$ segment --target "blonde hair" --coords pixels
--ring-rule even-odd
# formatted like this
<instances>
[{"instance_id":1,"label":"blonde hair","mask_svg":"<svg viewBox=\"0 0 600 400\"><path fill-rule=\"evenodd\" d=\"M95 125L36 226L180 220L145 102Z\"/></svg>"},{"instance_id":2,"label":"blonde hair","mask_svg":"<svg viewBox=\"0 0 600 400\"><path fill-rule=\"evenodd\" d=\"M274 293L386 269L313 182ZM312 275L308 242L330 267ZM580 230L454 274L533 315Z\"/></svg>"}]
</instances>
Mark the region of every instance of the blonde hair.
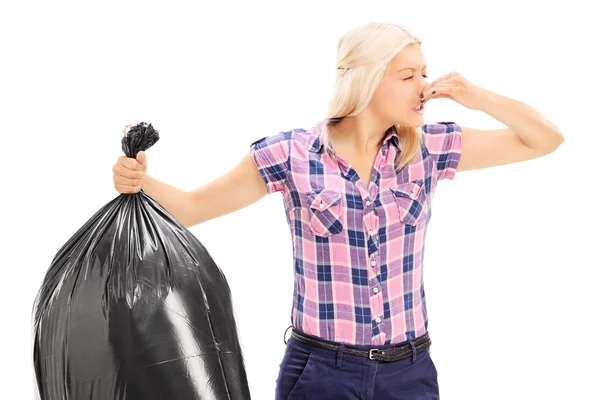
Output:
<instances>
[{"instance_id":1,"label":"blonde hair","mask_svg":"<svg viewBox=\"0 0 600 400\"><path fill-rule=\"evenodd\" d=\"M411 44L422 44L422 40L415 35L406 27L402 25L383 23L369 23L354 28L347 32L339 39L337 53L337 73L333 95L331 99L324 119L322 139L327 154L334 156L329 148L330 138L330 128L340 121L344 117L357 115L367 107L389 66L391 61L402 49ZM422 127L407 127L396 124L401 150L401 155L395 162L396 173L409 163L419 152L422 132Z\"/></svg>"}]
</instances>

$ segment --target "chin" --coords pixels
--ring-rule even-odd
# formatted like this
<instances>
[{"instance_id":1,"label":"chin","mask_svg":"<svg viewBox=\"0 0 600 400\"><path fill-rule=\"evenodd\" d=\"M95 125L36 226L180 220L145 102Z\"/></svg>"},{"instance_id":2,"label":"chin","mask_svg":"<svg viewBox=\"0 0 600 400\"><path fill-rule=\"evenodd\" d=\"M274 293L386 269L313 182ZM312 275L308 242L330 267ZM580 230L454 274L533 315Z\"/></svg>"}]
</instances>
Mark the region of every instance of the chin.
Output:
<instances>
[{"instance_id":1,"label":"chin","mask_svg":"<svg viewBox=\"0 0 600 400\"><path fill-rule=\"evenodd\" d=\"M416 115L415 117L414 117L409 120L404 119L400 119L396 120L396 124L400 126L407 127L419 128L423 126L424 122L424 120L423 116Z\"/></svg>"}]
</instances>

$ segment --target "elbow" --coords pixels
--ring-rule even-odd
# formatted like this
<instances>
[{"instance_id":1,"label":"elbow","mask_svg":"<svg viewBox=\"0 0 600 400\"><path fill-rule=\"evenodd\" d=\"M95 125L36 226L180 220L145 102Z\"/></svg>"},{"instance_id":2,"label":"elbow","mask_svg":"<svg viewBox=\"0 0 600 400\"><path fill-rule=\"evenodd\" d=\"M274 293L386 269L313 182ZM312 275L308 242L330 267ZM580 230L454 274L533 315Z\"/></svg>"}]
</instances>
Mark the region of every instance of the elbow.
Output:
<instances>
[{"instance_id":1,"label":"elbow","mask_svg":"<svg viewBox=\"0 0 600 400\"><path fill-rule=\"evenodd\" d=\"M561 145L562 145L565 139L563 135L559 132L559 136L557 141L556 148L557 148Z\"/></svg>"},{"instance_id":2,"label":"elbow","mask_svg":"<svg viewBox=\"0 0 600 400\"><path fill-rule=\"evenodd\" d=\"M564 137L560 131L556 131L556 133L552 135L552 138L548 139L545 143L543 147L536 148L540 153L540 155L546 155L554 152L561 146L564 141Z\"/></svg>"},{"instance_id":3,"label":"elbow","mask_svg":"<svg viewBox=\"0 0 600 400\"><path fill-rule=\"evenodd\" d=\"M553 148L552 151L555 151L563 143L565 139L563 134L559 131L556 131L554 135L554 139L552 141L553 146L551 147Z\"/></svg>"},{"instance_id":4,"label":"elbow","mask_svg":"<svg viewBox=\"0 0 600 400\"><path fill-rule=\"evenodd\" d=\"M552 142L547 151L548 154L552 153L558 149L562 144L564 142L564 138L559 132L557 139Z\"/></svg>"}]
</instances>

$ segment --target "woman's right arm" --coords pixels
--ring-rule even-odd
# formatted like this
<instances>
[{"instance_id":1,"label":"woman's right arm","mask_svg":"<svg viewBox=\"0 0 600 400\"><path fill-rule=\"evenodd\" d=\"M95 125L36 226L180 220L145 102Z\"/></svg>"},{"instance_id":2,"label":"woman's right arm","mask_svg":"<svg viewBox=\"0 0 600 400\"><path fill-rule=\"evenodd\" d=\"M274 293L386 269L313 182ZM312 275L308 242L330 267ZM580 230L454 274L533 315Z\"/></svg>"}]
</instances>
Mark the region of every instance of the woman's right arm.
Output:
<instances>
[{"instance_id":1,"label":"woman's right arm","mask_svg":"<svg viewBox=\"0 0 600 400\"><path fill-rule=\"evenodd\" d=\"M186 221L192 226L229 213L236 211L256 202L267 194L267 186L251 157L249 151L229 172L199 188L186 193L189 204L189 210L186 216Z\"/></svg>"},{"instance_id":2,"label":"woman's right arm","mask_svg":"<svg viewBox=\"0 0 600 400\"><path fill-rule=\"evenodd\" d=\"M222 216L245 207L259 200L267 194L267 186L248 152L238 163L235 167L225 174L203 186L188 192L182 190L146 175L142 178L141 187L145 192L162 206L185 227L190 227L217 217Z\"/></svg>"}]
</instances>

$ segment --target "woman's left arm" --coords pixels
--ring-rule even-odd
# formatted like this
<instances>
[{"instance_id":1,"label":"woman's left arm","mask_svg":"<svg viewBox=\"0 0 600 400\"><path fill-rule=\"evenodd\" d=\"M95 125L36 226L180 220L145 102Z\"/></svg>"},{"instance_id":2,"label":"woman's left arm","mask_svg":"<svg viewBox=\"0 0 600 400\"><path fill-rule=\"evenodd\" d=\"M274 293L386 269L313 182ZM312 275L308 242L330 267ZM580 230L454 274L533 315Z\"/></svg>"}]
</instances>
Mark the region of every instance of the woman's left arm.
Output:
<instances>
[{"instance_id":1,"label":"woman's left arm","mask_svg":"<svg viewBox=\"0 0 600 400\"><path fill-rule=\"evenodd\" d=\"M461 126L462 134L462 155L456 171L472 170L508 164L537 158L553 152L563 143L564 138L558 127L530 106L521 102L477 86L471 83L454 71L431 83L424 92L424 99L449 98L456 101L470 109L483 111L495 119L505 124L508 128L491 130L479 130Z\"/></svg>"},{"instance_id":2,"label":"woman's left arm","mask_svg":"<svg viewBox=\"0 0 600 400\"><path fill-rule=\"evenodd\" d=\"M552 152L565 140L557 126L550 121L530 106L517 100L506 97L486 89L480 88L480 109L495 119L510 127L528 147L539 150L543 152Z\"/></svg>"}]
</instances>

